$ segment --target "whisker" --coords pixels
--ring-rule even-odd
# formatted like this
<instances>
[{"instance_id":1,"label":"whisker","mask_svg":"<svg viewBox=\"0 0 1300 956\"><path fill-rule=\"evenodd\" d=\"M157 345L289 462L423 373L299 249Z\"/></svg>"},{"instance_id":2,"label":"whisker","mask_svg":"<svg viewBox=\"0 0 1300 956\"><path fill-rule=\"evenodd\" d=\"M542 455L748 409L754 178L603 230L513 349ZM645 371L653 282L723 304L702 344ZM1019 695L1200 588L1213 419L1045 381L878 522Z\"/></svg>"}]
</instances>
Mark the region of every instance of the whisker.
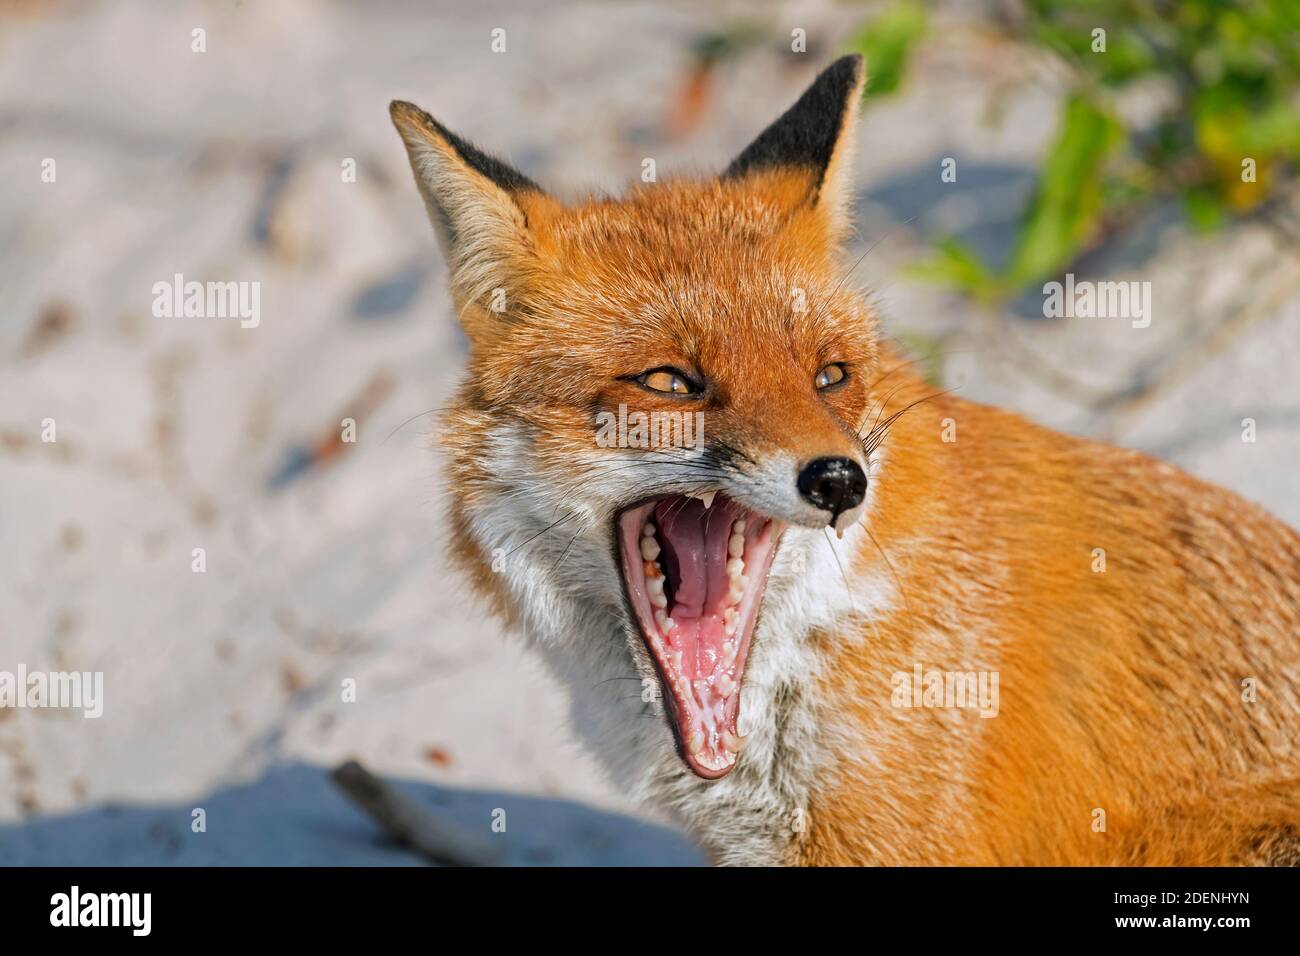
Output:
<instances>
[{"instance_id":1,"label":"whisker","mask_svg":"<svg viewBox=\"0 0 1300 956\"><path fill-rule=\"evenodd\" d=\"M562 553L560 557L551 568L551 574L557 572L563 561L582 532L580 528L571 538L568 544Z\"/></svg>"},{"instance_id":2,"label":"whisker","mask_svg":"<svg viewBox=\"0 0 1300 956\"><path fill-rule=\"evenodd\" d=\"M392 430L384 440L379 444L382 448L391 438L408 425L420 418L431 414L440 413L444 413L449 410L449 406L442 406L419 413L407 419Z\"/></svg>"},{"instance_id":3,"label":"whisker","mask_svg":"<svg viewBox=\"0 0 1300 956\"><path fill-rule=\"evenodd\" d=\"M521 548L545 534L564 522L576 516L577 512L570 512L569 514L553 523L527 539L515 548L507 552L507 556L514 553Z\"/></svg>"},{"instance_id":4,"label":"whisker","mask_svg":"<svg viewBox=\"0 0 1300 956\"><path fill-rule=\"evenodd\" d=\"M613 677L597 682L596 684L590 685L590 689L595 689L595 688L614 681L639 681L643 679L637 676L636 676L629 676L625 677Z\"/></svg>"},{"instance_id":5,"label":"whisker","mask_svg":"<svg viewBox=\"0 0 1300 956\"><path fill-rule=\"evenodd\" d=\"M846 589L846 593L855 614L857 613L856 604L853 599L852 590L847 575L832 541L827 528L823 528L823 532L826 538L828 545L840 571Z\"/></svg>"},{"instance_id":6,"label":"whisker","mask_svg":"<svg viewBox=\"0 0 1300 956\"><path fill-rule=\"evenodd\" d=\"M874 536L864 517L858 522L864 529L878 552L887 565L904 600L905 605L910 615L911 609L909 600L900 578L892 562L887 556Z\"/></svg>"}]
</instances>

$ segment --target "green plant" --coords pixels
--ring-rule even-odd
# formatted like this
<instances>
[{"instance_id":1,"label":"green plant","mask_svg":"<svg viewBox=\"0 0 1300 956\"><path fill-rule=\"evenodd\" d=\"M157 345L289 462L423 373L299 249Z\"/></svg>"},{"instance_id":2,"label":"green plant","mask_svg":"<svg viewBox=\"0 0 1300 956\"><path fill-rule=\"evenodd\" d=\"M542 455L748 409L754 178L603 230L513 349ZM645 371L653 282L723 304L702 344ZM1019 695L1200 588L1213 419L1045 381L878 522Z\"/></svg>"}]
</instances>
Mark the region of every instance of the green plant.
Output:
<instances>
[{"instance_id":1,"label":"green plant","mask_svg":"<svg viewBox=\"0 0 1300 956\"><path fill-rule=\"evenodd\" d=\"M1019 45L1047 49L1068 66L1069 84L1054 142L1041 162L1036 192L1022 215L1013 254L1005 265L994 268L957 240L945 239L916 271L981 300L998 300L1057 272L1156 197L1178 196L1196 227L1211 228L1263 205L1300 162L1300 3L1295 0L1254 0L1234 4L1211 0L1026 0L1020 15L997 24L1005 40ZM1155 84L1165 91L1163 108L1153 122L1141 127L1127 125L1114 102L1137 83ZM889 52L884 58L887 72L907 60L896 48L898 13L883 17L882 37L870 41ZM866 37L878 29L875 21L866 27L858 45L867 50ZM909 47L920 34L907 33Z\"/></svg>"}]
</instances>

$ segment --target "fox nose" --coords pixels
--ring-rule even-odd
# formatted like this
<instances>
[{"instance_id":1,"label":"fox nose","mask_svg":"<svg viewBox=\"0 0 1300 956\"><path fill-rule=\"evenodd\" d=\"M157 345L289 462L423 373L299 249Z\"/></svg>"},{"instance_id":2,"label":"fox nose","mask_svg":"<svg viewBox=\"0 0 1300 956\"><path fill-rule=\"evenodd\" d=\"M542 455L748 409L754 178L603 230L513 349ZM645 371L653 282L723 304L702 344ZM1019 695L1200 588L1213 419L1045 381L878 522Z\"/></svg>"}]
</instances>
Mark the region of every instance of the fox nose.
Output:
<instances>
[{"instance_id":1,"label":"fox nose","mask_svg":"<svg viewBox=\"0 0 1300 956\"><path fill-rule=\"evenodd\" d=\"M815 459L805 466L798 476L797 485L802 497L817 508L831 512L833 521L842 513L862 503L867 485L867 479L861 467L851 459L843 457L824 457Z\"/></svg>"}]
</instances>

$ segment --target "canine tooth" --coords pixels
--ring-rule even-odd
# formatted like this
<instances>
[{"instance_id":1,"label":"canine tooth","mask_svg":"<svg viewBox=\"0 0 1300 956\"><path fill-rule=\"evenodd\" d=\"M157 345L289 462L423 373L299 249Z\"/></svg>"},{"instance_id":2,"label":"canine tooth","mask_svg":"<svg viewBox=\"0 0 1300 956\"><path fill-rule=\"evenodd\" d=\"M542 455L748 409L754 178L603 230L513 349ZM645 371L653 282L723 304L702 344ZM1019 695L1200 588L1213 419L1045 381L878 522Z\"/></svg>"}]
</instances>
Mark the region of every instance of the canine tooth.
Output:
<instances>
[{"instance_id":1,"label":"canine tooth","mask_svg":"<svg viewBox=\"0 0 1300 956\"><path fill-rule=\"evenodd\" d=\"M731 558L741 558L744 552L744 538L742 534L734 534L729 538L728 545L728 556Z\"/></svg>"},{"instance_id":2,"label":"canine tooth","mask_svg":"<svg viewBox=\"0 0 1300 956\"><path fill-rule=\"evenodd\" d=\"M732 557L727 561L725 566L729 577L743 572L745 567L743 558L739 557Z\"/></svg>"},{"instance_id":3,"label":"canine tooth","mask_svg":"<svg viewBox=\"0 0 1300 956\"><path fill-rule=\"evenodd\" d=\"M717 493L716 489L708 491L695 491L685 492L683 496L689 499L696 499L702 502L706 510L710 508Z\"/></svg>"},{"instance_id":4,"label":"canine tooth","mask_svg":"<svg viewBox=\"0 0 1300 956\"><path fill-rule=\"evenodd\" d=\"M702 753L705 745L705 737L702 731L697 730L691 737L688 748L693 755L698 755Z\"/></svg>"},{"instance_id":5,"label":"canine tooth","mask_svg":"<svg viewBox=\"0 0 1300 956\"><path fill-rule=\"evenodd\" d=\"M737 754L744 748L744 737L739 737L729 731L724 730L721 735L721 740L726 750L730 751Z\"/></svg>"},{"instance_id":6,"label":"canine tooth","mask_svg":"<svg viewBox=\"0 0 1300 956\"><path fill-rule=\"evenodd\" d=\"M640 539L640 553L643 559L649 561L653 561L659 556L661 549L657 542L653 537L647 536Z\"/></svg>"},{"instance_id":7,"label":"canine tooth","mask_svg":"<svg viewBox=\"0 0 1300 956\"><path fill-rule=\"evenodd\" d=\"M736 688L735 681L723 673L717 680L716 687L723 698L729 698L734 692Z\"/></svg>"},{"instance_id":8,"label":"canine tooth","mask_svg":"<svg viewBox=\"0 0 1300 956\"><path fill-rule=\"evenodd\" d=\"M743 519L739 519L734 522L732 530L738 534L743 534L746 529L746 521Z\"/></svg>"}]
</instances>

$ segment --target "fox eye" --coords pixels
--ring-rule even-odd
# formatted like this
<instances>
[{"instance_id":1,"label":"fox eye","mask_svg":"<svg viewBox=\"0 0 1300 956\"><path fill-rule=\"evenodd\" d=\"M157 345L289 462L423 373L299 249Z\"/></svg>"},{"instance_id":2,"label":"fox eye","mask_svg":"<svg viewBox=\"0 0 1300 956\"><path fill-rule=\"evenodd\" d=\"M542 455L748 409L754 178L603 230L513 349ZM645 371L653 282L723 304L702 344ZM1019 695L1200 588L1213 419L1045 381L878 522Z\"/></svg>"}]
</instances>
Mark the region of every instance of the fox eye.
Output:
<instances>
[{"instance_id":1,"label":"fox eye","mask_svg":"<svg viewBox=\"0 0 1300 956\"><path fill-rule=\"evenodd\" d=\"M644 387L653 391L672 394L683 395L694 394L697 390L693 383L677 370L670 368L658 368L646 372L636 377L636 381Z\"/></svg>"},{"instance_id":2,"label":"fox eye","mask_svg":"<svg viewBox=\"0 0 1300 956\"><path fill-rule=\"evenodd\" d=\"M817 375L814 381L815 387L820 390L830 387L844 380L846 376L846 372L842 364L834 363L824 367Z\"/></svg>"}]
</instances>

